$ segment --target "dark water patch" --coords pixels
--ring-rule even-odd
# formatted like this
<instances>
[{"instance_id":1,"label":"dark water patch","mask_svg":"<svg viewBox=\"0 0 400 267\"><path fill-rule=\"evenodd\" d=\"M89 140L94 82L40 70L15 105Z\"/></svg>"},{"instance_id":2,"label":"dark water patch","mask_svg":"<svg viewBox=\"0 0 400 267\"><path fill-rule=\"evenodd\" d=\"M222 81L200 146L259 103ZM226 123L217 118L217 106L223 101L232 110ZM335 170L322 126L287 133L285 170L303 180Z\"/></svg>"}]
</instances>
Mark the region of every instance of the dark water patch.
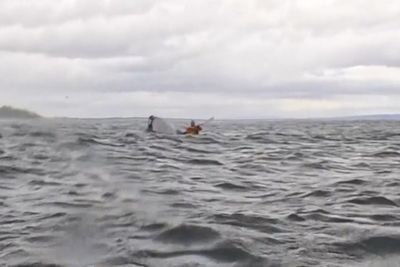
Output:
<instances>
[{"instance_id":1,"label":"dark water patch","mask_svg":"<svg viewBox=\"0 0 400 267\"><path fill-rule=\"evenodd\" d=\"M391 151L382 151L384 152L380 152L370 155L373 157L383 158L400 157L400 153L399 152Z\"/></svg>"},{"instance_id":2,"label":"dark water patch","mask_svg":"<svg viewBox=\"0 0 400 267\"><path fill-rule=\"evenodd\" d=\"M78 196L82 194L80 194L76 191L75 190L71 190L67 192L68 195L73 196Z\"/></svg>"},{"instance_id":3,"label":"dark water patch","mask_svg":"<svg viewBox=\"0 0 400 267\"><path fill-rule=\"evenodd\" d=\"M105 199L110 199L108 200L112 199L115 199L117 197L115 193L113 192L106 192L102 194L102 198Z\"/></svg>"},{"instance_id":4,"label":"dark water patch","mask_svg":"<svg viewBox=\"0 0 400 267\"><path fill-rule=\"evenodd\" d=\"M67 202L56 201L52 202L46 202L37 204L37 206L53 206L63 208L88 208L93 207L93 204L91 203L77 203Z\"/></svg>"},{"instance_id":5,"label":"dark water patch","mask_svg":"<svg viewBox=\"0 0 400 267\"><path fill-rule=\"evenodd\" d=\"M39 160L46 160L50 159L50 156L43 154L37 154L33 155L33 158Z\"/></svg>"},{"instance_id":6,"label":"dark water patch","mask_svg":"<svg viewBox=\"0 0 400 267\"><path fill-rule=\"evenodd\" d=\"M56 138L56 134L51 132L37 131L33 131L35 132L31 132L30 131L29 136L34 137L41 138L54 139Z\"/></svg>"},{"instance_id":7,"label":"dark water patch","mask_svg":"<svg viewBox=\"0 0 400 267\"><path fill-rule=\"evenodd\" d=\"M39 179L34 179L29 182L30 185L39 186L57 186L62 185L58 182L50 181L47 181Z\"/></svg>"},{"instance_id":8,"label":"dark water patch","mask_svg":"<svg viewBox=\"0 0 400 267\"><path fill-rule=\"evenodd\" d=\"M356 178L356 179L345 180L337 182L335 183L338 185L342 184L359 185L363 185L367 183L365 180L360 179Z\"/></svg>"},{"instance_id":9,"label":"dark water patch","mask_svg":"<svg viewBox=\"0 0 400 267\"><path fill-rule=\"evenodd\" d=\"M35 243L49 243L56 240L56 238L55 236L45 235L36 235L34 236L30 236L24 239L28 242Z\"/></svg>"},{"instance_id":10,"label":"dark water patch","mask_svg":"<svg viewBox=\"0 0 400 267\"><path fill-rule=\"evenodd\" d=\"M379 170L374 172L377 174L390 174L394 172L390 170L389 170Z\"/></svg>"},{"instance_id":11,"label":"dark water patch","mask_svg":"<svg viewBox=\"0 0 400 267\"><path fill-rule=\"evenodd\" d=\"M187 160L187 163L195 165L208 165L221 166L224 164L216 160L208 159L189 159L191 160Z\"/></svg>"},{"instance_id":12,"label":"dark water patch","mask_svg":"<svg viewBox=\"0 0 400 267\"><path fill-rule=\"evenodd\" d=\"M129 134L129 132L125 134L125 137L133 138L138 140L141 139L143 138L139 135L135 133L131 133L131 131Z\"/></svg>"},{"instance_id":13,"label":"dark water patch","mask_svg":"<svg viewBox=\"0 0 400 267\"><path fill-rule=\"evenodd\" d=\"M26 222L26 220L20 219L11 219L9 220L2 220L0 221L0 225L8 225L21 224Z\"/></svg>"},{"instance_id":14,"label":"dark water patch","mask_svg":"<svg viewBox=\"0 0 400 267\"><path fill-rule=\"evenodd\" d=\"M143 193L147 193L161 195L178 195L182 192L181 191L174 189L168 189L154 190L144 189L140 191Z\"/></svg>"},{"instance_id":15,"label":"dark water patch","mask_svg":"<svg viewBox=\"0 0 400 267\"><path fill-rule=\"evenodd\" d=\"M9 266L11 267L65 267L65 266L54 264L45 263L41 262L35 262L31 263L26 263L14 265Z\"/></svg>"},{"instance_id":16,"label":"dark water patch","mask_svg":"<svg viewBox=\"0 0 400 267\"><path fill-rule=\"evenodd\" d=\"M151 267L150 265L144 264L139 262L136 258L136 257L117 256L108 259L103 262L104 263L98 266L102 266L106 267L113 266L140 267Z\"/></svg>"},{"instance_id":17,"label":"dark water patch","mask_svg":"<svg viewBox=\"0 0 400 267\"><path fill-rule=\"evenodd\" d=\"M177 170L181 170L181 168L177 166L170 164L163 164L158 167L161 169L166 170L170 169Z\"/></svg>"},{"instance_id":18,"label":"dark water patch","mask_svg":"<svg viewBox=\"0 0 400 267\"><path fill-rule=\"evenodd\" d=\"M89 186L89 184L79 182L73 185L75 186L73 187L82 188Z\"/></svg>"},{"instance_id":19,"label":"dark water patch","mask_svg":"<svg viewBox=\"0 0 400 267\"><path fill-rule=\"evenodd\" d=\"M370 190L366 189L368 190L363 190L358 193L358 195L363 196L374 196L379 194L381 192L379 192L375 190Z\"/></svg>"},{"instance_id":20,"label":"dark water patch","mask_svg":"<svg viewBox=\"0 0 400 267\"><path fill-rule=\"evenodd\" d=\"M272 192L274 193L270 193L258 195L251 194L253 195L247 195L244 197L251 199L263 199L273 197L277 195L279 193L277 192Z\"/></svg>"},{"instance_id":21,"label":"dark water patch","mask_svg":"<svg viewBox=\"0 0 400 267\"><path fill-rule=\"evenodd\" d=\"M365 255L365 251L374 255L380 255L382 256L390 254L396 254L400 253L400 236L396 235L391 235L389 236L373 236L362 239L355 242L342 243L338 243L335 245L342 247L344 251L353 252L357 254Z\"/></svg>"},{"instance_id":22,"label":"dark water patch","mask_svg":"<svg viewBox=\"0 0 400 267\"><path fill-rule=\"evenodd\" d=\"M293 213L287 216L287 218L288 220L297 222L301 222L306 221L306 219L299 215L294 213Z\"/></svg>"},{"instance_id":23,"label":"dark water patch","mask_svg":"<svg viewBox=\"0 0 400 267\"><path fill-rule=\"evenodd\" d=\"M0 238L0 242L2 242L12 240L19 238L19 236L18 235L6 234L1 234ZM0 248L1 250L1 245Z\"/></svg>"},{"instance_id":24,"label":"dark water patch","mask_svg":"<svg viewBox=\"0 0 400 267\"><path fill-rule=\"evenodd\" d=\"M367 163L363 162L362 162L352 165L353 167L358 168L368 168L372 167Z\"/></svg>"},{"instance_id":25,"label":"dark water patch","mask_svg":"<svg viewBox=\"0 0 400 267\"><path fill-rule=\"evenodd\" d=\"M242 191L249 189L245 186L229 182L222 182L215 185L213 186L224 189L225 190L244 190Z\"/></svg>"},{"instance_id":26,"label":"dark water patch","mask_svg":"<svg viewBox=\"0 0 400 267\"><path fill-rule=\"evenodd\" d=\"M64 217L68 214L64 212L54 212L56 213L52 213L44 215L38 218L39 221L51 219L55 219L59 218Z\"/></svg>"},{"instance_id":27,"label":"dark water patch","mask_svg":"<svg viewBox=\"0 0 400 267\"><path fill-rule=\"evenodd\" d=\"M329 215L332 214L332 213L326 210L322 209L311 209L313 210L305 211L306 212L307 212L311 214L319 213L321 214L325 214Z\"/></svg>"},{"instance_id":28,"label":"dark water patch","mask_svg":"<svg viewBox=\"0 0 400 267\"><path fill-rule=\"evenodd\" d=\"M325 190L315 190L303 196L306 197L328 197L332 195L332 192Z\"/></svg>"},{"instance_id":29,"label":"dark water patch","mask_svg":"<svg viewBox=\"0 0 400 267\"><path fill-rule=\"evenodd\" d=\"M249 152L254 151L254 147L252 146L240 146L232 148L232 151L239 151L244 152L242 151L247 151Z\"/></svg>"},{"instance_id":30,"label":"dark water patch","mask_svg":"<svg viewBox=\"0 0 400 267\"><path fill-rule=\"evenodd\" d=\"M311 162L302 164L303 167L306 168L310 169L325 170L329 169L329 167L327 165L327 161L320 161L318 162Z\"/></svg>"},{"instance_id":31,"label":"dark water patch","mask_svg":"<svg viewBox=\"0 0 400 267\"><path fill-rule=\"evenodd\" d=\"M167 226L167 224L163 223L153 223L149 224L143 225L141 227L142 230L147 231L159 231L166 228Z\"/></svg>"},{"instance_id":32,"label":"dark water patch","mask_svg":"<svg viewBox=\"0 0 400 267\"><path fill-rule=\"evenodd\" d=\"M198 181L204 180L207 178L201 177L195 176L197 177L190 177L191 180Z\"/></svg>"},{"instance_id":33,"label":"dark water patch","mask_svg":"<svg viewBox=\"0 0 400 267\"><path fill-rule=\"evenodd\" d=\"M111 159L121 163L124 162L129 161L127 162L132 161L130 162L140 161L147 162L145 161L150 161L152 160L148 157L142 156L117 156L113 155L108 158Z\"/></svg>"},{"instance_id":34,"label":"dark water patch","mask_svg":"<svg viewBox=\"0 0 400 267\"><path fill-rule=\"evenodd\" d=\"M208 256L208 257L218 261L227 262L246 261L251 260L257 258L252 254L246 249L245 249L243 245L239 244L230 241L226 241L216 245L213 249L205 250L202 251L202 254Z\"/></svg>"},{"instance_id":35,"label":"dark water patch","mask_svg":"<svg viewBox=\"0 0 400 267\"><path fill-rule=\"evenodd\" d=\"M399 216L388 214L373 214L375 215L371 215L368 217L376 221L400 221L400 220Z\"/></svg>"},{"instance_id":36,"label":"dark water patch","mask_svg":"<svg viewBox=\"0 0 400 267\"><path fill-rule=\"evenodd\" d=\"M307 219L312 220L325 222L332 223L350 223L354 222L354 220L337 216L330 216L322 214L316 213L314 214L310 214L305 216Z\"/></svg>"},{"instance_id":37,"label":"dark water patch","mask_svg":"<svg viewBox=\"0 0 400 267\"><path fill-rule=\"evenodd\" d=\"M254 142L263 143L276 143L276 141L272 140L270 137L268 132L256 132L258 133L249 134L245 136L245 140L256 141Z\"/></svg>"},{"instance_id":38,"label":"dark water patch","mask_svg":"<svg viewBox=\"0 0 400 267\"><path fill-rule=\"evenodd\" d=\"M263 217L254 215L249 215L238 213L232 214L219 214L208 217L214 222L220 224L228 224L226 225L245 227L251 229L255 229L262 232L269 233L279 233L286 231L282 229L275 226L278 225L283 225L283 222L277 219L272 219L267 217Z\"/></svg>"},{"instance_id":39,"label":"dark water patch","mask_svg":"<svg viewBox=\"0 0 400 267\"><path fill-rule=\"evenodd\" d=\"M9 186L5 185L0 185L0 190L12 190L13 188ZM2 198L0 195L0 200Z\"/></svg>"},{"instance_id":40,"label":"dark water patch","mask_svg":"<svg viewBox=\"0 0 400 267\"><path fill-rule=\"evenodd\" d=\"M199 243L204 243L212 241L219 238L220 234L216 231L209 227L183 224L165 231L158 235L156 239L159 241L166 243L174 243L187 245Z\"/></svg>"},{"instance_id":41,"label":"dark water patch","mask_svg":"<svg viewBox=\"0 0 400 267\"><path fill-rule=\"evenodd\" d=\"M233 243L233 242L226 241L221 243L210 249L188 250L178 250L167 252L152 250L144 250L134 253L134 257L140 257L163 258L172 258L186 256L194 255L201 256L211 259L218 262L224 262L228 263L239 262L247 261L257 259L257 257L252 254L243 247L242 245Z\"/></svg>"},{"instance_id":42,"label":"dark water patch","mask_svg":"<svg viewBox=\"0 0 400 267\"><path fill-rule=\"evenodd\" d=\"M313 139L325 141L341 141L343 137L341 138L333 137L325 135L311 135L310 137Z\"/></svg>"},{"instance_id":43,"label":"dark water patch","mask_svg":"<svg viewBox=\"0 0 400 267\"><path fill-rule=\"evenodd\" d=\"M380 196L376 197L367 197L361 198L363 197L354 198L348 201L349 203L353 203L361 205L383 205L394 206L398 206L398 204L391 200L387 198Z\"/></svg>"},{"instance_id":44,"label":"dark water patch","mask_svg":"<svg viewBox=\"0 0 400 267\"><path fill-rule=\"evenodd\" d=\"M335 191L337 193L349 194L354 192L354 190L355 190L353 186L351 187L341 187L335 188L334 192Z\"/></svg>"},{"instance_id":45,"label":"dark water patch","mask_svg":"<svg viewBox=\"0 0 400 267\"><path fill-rule=\"evenodd\" d=\"M0 174L32 174L41 175L45 175L46 173L44 170L36 168L26 168L14 166L0 166Z\"/></svg>"},{"instance_id":46,"label":"dark water patch","mask_svg":"<svg viewBox=\"0 0 400 267\"><path fill-rule=\"evenodd\" d=\"M265 164L263 164L252 162L245 162L247 163L242 163L237 166L239 170L247 170L263 172L268 172L270 171L265 168Z\"/></svg>"},{"instance_id":47,"label":"dark water patch","mask_svg":"<svg viewBox=\"0 0 400 267\"><path fill-rule=\"evenodd\" d=\"M304 195L304 192L300 191L296 191L298 192L291 192L285 195L286 198L298 197Z\"/></svg>"},{"instance_id":48,"label":"dark water patch","mask_svg":"<svg viewBox=\"0 0 400 267\"><path fill-rule=\"evenodd\" d=\"M388 183L387 186L388 187L396 187L400 186L400 182L390 182L392 183Z\"/></svg>"}]
</instances>

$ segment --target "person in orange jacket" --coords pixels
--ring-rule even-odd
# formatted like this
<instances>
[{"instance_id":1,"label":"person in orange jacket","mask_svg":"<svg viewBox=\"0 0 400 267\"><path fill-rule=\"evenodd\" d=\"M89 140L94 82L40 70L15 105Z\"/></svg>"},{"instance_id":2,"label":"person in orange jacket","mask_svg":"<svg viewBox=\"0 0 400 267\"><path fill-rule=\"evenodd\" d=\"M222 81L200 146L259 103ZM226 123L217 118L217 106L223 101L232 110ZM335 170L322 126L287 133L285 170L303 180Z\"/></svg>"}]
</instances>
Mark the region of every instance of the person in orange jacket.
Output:
<instances>
[{"instance_id":1,"label":"person in orange jacket","mask_svg":"<svg viewBox=\"0 0 400 267\"><path fill-rule=\"evenodd\" d=\"M200 125L196 125L194 120L192 120L191 123L190 127L187 128L185 132L185 134L192 134L196 135L199 134L202 129Z\"/></svg>"}]
</instances>

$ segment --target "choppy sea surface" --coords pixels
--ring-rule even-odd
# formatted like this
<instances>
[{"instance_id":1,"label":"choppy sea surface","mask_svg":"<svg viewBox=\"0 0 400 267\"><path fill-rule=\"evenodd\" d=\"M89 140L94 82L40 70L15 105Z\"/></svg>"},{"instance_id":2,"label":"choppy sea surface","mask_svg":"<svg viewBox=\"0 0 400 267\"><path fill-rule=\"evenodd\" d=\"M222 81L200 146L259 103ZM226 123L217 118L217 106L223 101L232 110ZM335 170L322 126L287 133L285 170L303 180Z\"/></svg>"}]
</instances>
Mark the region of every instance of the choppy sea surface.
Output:
<instances>
[{"instance_id":1,"label":"choppy sea surface","mask_svg":"<svg viewBox=\"0 0 400 267\"><path fill-rule=\"evenodd\" d=\"M196 137L150 134L145 132L146 120L130 119L81 120L75 119L44 119L21 121L0 121L0 266L187 266L249 267L274 266L400 266L400 122L356 121L215 121L205 127L204 133ZM172 121L181 128L188 121Z\"/></svg>"}]
</instances>

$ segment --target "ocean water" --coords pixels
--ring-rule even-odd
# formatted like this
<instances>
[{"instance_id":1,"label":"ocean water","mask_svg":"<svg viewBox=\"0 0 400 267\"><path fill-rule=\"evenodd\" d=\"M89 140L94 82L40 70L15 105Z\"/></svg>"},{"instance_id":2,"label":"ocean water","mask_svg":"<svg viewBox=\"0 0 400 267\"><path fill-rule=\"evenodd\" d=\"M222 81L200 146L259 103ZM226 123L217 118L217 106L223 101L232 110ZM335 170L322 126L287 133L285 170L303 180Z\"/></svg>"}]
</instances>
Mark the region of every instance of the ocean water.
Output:
<instances>
[{"instance_id":1,"label":"ocean water","mask_svg":"<svg viewBox=\"0 0 400 267\"><path fill-rule=\"evenodd\" d=\"M63 119L44 119L27 121L0 121L0 266L197 266L240 267L285 266L400 266L400 122L358 121L216 121L206 126L203 134L197 137L173 136L145 133L146 119L115 119L93 120ZM172 121L181 128L187 121Z\"/></svg>"}]
</instances>

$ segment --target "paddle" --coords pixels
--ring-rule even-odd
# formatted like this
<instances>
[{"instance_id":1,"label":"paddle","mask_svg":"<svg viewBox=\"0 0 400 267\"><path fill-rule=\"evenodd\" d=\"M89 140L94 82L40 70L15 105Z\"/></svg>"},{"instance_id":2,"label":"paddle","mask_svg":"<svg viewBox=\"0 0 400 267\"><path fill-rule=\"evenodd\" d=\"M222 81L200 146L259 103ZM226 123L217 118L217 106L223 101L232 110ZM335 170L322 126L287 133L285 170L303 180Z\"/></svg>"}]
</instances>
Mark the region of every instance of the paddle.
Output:
<instances>
[{"instance_id":1,"label":"paddle","mask_svg":"<svg viewBox=\"0 0 400 267\"><path fill-rule=\"evenodd\" d=\"M212 117L207 120L197 125L202 126L214 120L214 117Z\"/></svg>"}]
</instances>

